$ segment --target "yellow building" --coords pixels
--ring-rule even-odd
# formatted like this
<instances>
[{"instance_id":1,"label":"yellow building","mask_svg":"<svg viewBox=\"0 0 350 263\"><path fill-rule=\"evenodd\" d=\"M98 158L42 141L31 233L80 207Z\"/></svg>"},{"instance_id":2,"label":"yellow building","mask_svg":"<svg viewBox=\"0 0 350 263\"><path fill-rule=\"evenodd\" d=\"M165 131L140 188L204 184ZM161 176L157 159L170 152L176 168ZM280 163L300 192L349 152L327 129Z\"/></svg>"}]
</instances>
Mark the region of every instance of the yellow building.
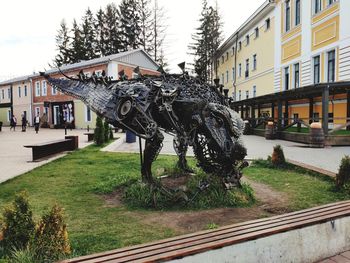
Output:
<instances>
[{"instance_id":1,"label":"yellow building","mask_svg":"<svg viewBox=\"0 0 350 263\"><path fill-rule=\"evenodd\" d=\"M344 0L278 0L274 1L266 1L218 50L215 57L217 76L225 87L230 89L234 101L233 106L242 112L242 117L255 117L255 115L267 115L274 118L283 118L284 125L291 123L293 119L301 119L307 122L318 121L322 119L324 129L342 125L350 121L350 95L345 85L350 79L350 17L348 13L350 9L350 1ZM231 67L236 69L232 75L236 78L229 80L225 78L225 72ZM270 22L270 30L261 30L261 25L265 24L268 18ZM225 54L237 47L231 59L226 59ZM259 38L254 38L254 30L259 31Z\"/></svg>"},{"instance_id":2,"label":"yellow building","mask_svg":"<svg viewBox=\"0 0 350 263\"><path fill-rule=\"evenodd\" d=\"M6 126L10 125L10 120L12 113L12 91L11 86L10 84L6 84L2 86L0 86L0 122L2 122L4 126Z\"/></svg>"}]
</instances>

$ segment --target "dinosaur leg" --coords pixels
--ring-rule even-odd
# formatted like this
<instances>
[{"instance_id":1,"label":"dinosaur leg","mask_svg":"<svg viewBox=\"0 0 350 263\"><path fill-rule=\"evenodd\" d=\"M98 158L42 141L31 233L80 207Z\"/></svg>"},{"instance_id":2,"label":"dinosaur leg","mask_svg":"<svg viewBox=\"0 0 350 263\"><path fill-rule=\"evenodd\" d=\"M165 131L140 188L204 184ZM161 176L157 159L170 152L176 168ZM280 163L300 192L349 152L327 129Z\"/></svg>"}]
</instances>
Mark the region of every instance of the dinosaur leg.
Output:
<instances>
[{"instance_id":1,"label":"dinosaur leg","mask_svg":"<svg viewBox=\"0 0 350 263\"><path fill-rule=\"evenodd\" d=\"M178 135L174 137L173 143L175 151L177 154L179 159L177 165L183 171L192 173L194 171L187 165L186 155L188 147L188 145L184 137Z\"/></svg>"},{"instance_id":2,"label":"dinosaur leg","mask_svg":"<svg viewBox=\"0 0 350 263\"><path fill-rule=\"evenodd\" d=\"M164 137L160 131L157 131L155 135L151 138L146 140L144 152L144 159L141 170L142 176L142 181L149 184L153 184L154 180L152 176L151 168L153 161L155 161L163 145L162 142L164 138Z\"/></svg>"}]
</instances>

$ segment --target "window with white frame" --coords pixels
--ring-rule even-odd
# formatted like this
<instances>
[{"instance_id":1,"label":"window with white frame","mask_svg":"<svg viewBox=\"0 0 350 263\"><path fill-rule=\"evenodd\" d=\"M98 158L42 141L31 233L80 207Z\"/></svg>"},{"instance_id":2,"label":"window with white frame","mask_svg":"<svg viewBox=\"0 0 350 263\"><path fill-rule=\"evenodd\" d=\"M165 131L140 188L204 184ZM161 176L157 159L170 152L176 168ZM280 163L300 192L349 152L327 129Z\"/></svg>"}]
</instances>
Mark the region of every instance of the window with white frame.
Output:
<instances>
[{"instance_id":1,"label":"window with white frame","mask_svg":"<svg viewBox=\"0 0 350 263\"><path fill-rule=\"evenodd\" d=\"M246 99L249 99L249 90L246 90Z\"/></svg>"},{"instance_id":2,"label":"window with white frame","mask_svg":"<svg viewBox=\"0 0 350 263\"><path fill-rule=\"evenodd\" d=\"M26 97L28 94L28 90L26 84L24 87L24 96Z\"/></svg>"},{"instance_id":3,"label":"window with white frame","mask_svg":"<svg viewBox=\"0 0 350 263\"><path fill-rule=\"evenodd\" d=\"M255 38L258 38L259 36L259 27L256 27L255 30Z\"/></svg>"},{"instance_id":4,"label":"window with white frame","mask_svg":"<svg viewBox=\"0 0 350 263\"><path fill-rule=\"evenodd\" d=\"M57 95L57 89L53 86L52 85L51 90L52 95Z\"/></svg>"},{"instance_id":5,"label":"window with white frame","mask_svg":"<svg viewBox=\"0 0 350 263\"><path fill-rule=\"evenodd\" d=\"M90 107L85 105L85 121L87 122L91 122L92 118L91 111Z\"/></svg>"},{"instance_id":6,"label":"window with white frame","mask_svg":"<svg viewBox=\"0 0 350 263\"><path fill-rule=\"evenodd\" d=\"M226 62L228 60L229 56L229 52L226 52Z\"/></svg>"},{"instance_id":7,"label":"window with white frame","mask_svg":"<svg viewBox=\"0 0 350 263\"><path fill-rule=\"evenodd\" d=\"M313 13L315 14L319 13L322 9L322 0L312 0L314 1L313 4Z\"/></svg>"},{"instance_id":8,"label":"window with white frame","mask_svg":"<svg viewBox=\"0 0 350 263\"><path fill-rule=\"evenodd\" d=\"M40 116L40 107L35 107L35 117L38 116Z\"/></svg>"},{"instance_id":9,"label":"window with white frame","mask_svg":"<svg viewBox=\"0 0 350 263\"><path fill-rule=\"evenodd\" d=\"M241 76L242 70L242 66L240 62L239 64L238 74L240 78Z\"/></svg>"},{"instance_id":10,"label":"window with white frame","mask_svg":"<svg viewBox=\"0 0 350 263\"><path fill-rule=\"evenodd\" d=\"M300 24L301 20L301 0L296 0L295 3L295 24L296 26Z\"/></svg>"},{"instance_id":11,"label":"window with white frame","mask_svg":"<svg viewBox=\"0 0 350 263\"><path fill-rule=\"evenodd\" d=\"M271 25L269 24L271 24L270 19L271 18L267 18L265 21L265 30L268 30L269 29Z\"/></svg>"},{"instance_id":12,"label":"window with white frame","mask_svg":"<svg viewBox=\"0 0 350 263\"><path fill-rule=\"evenodd\" d=\"M235 55L235 47L232 47L232 56Z\"/></svg>"},{"instance_id":13,"label":"window with white frame","mask_svg":"<svg viewBox=\"0 0 350 263\"><path fill-rule=\"evenodd\" d=\"M248 35L250 34L246 35L246 46L249 45L250 41L250 36Z\"/></svg>"},{"instance_id":14,"label":"window with white frame","mask_svg":"<svg viewBox=\"0 0 350 263\"><path fill-rule=\"evenodd\" d=\"M235 69L233 66L232 71L232 79L234 82L235 78Z\"/></svg>"},{"instance_id":15,"label":"window with white frame","mask_svg":"<svg viewBox=\"0 0 350 263\"><path fill-rule=\"evenodd\" d=\"M320 83L320 56L318 55L313 58L313 80L314 84L316 84Z\"/></svg>"},{"instance_id":16,"label":"window with white frame","mask_svg":"<svg viewBox=\"0 0 350 263\"><path fill-rule=\"evenodd\" d=\"M40 82L38 81L36 82L35 83L35 96L40 96Z\"/></svg>"},{"instance_id":17,"label":"window with white frame","mask_svg":"<svg viewBox=\"0 0 350 263\"><path fill-rule=\"evenodd\" d=\"M246 65L245 78L248 78L249 76L249 59L246 59Z\"/></svg>"},{"instance_id":18,"label":"window with white frame","mask_svg":"<svg viewBox=\"0 0 350 263\"><path fill-rule=\"evenodd\" d=\"M242 42L240 40L238 43L238 50L239 52L242 48Z\"/></svg>"},{"instance_id":19,"label":"window with white frame","mask_svg":"<svg viewBox=\"0 0 350 263\"><path fill-rule=\"evenodd\" d=\"M252 92L254 99L256 96L256 85L254 85L253 88Z\"/></svg>"},{"instance_id":20,"label":"window with white frame","mask_svg":"<svg viewBox=\"0 0 350 263\"><path fill-rule=\"evenodd\" d=\"M294 67L294 87L295 89L300 87L300 67L299 63L295 63L293 67Z\"/></svg>"},{"instance_id":21,"label":"window with white frame","mask_svg":"<svg viewBox=\"0 0 350 263\"><path fill-rule=\"evenodd\" d=\"M18 97L21 98L21 87L19 85L18 90Z\"/></svg>"},{"instance_id":22,"label":"window with white frame","mask_svg":"<svg viewBox=\"0 0 350 263\"><path fill-rule=\"evenodd\" d=\"M289 78L290 80L289 73L289 67L290 66L284 68L284 90L289 90Z\"/></svg>"},{"instance_id":23,"label":"window with white frame","mask_svg":"<svg viewBox=\"0 0 350 263\"><path fill-rule=\"evenodd\" d=\"M286 0L285 3L285 30L287 33L290 29L290 19L291 15L290 0Z\"/></svg>"},{"instance_id":24,"label":"window with white frame","mask_svg":"<svg viewBox=\"0 0 350 263\"><path fill-rule=\"evenodd\" d=\"M224 84L224 73L222 73L221 79L221 83Z\"/></svg>"},{"instance_id":25,"label":"window with white frame","mask_svg":"<svg viewBox=\"0 0 350 263\"><path fill-rule=\"evenodd\" d=\"M8 88L8 99L11 99L11 90L12 89Z\"/></svg>"},{"instance_id":26,"label":"window with white frame","mask_svg":"<svg viewBox=\"0 0 350 263\"><path fill-rule=\"evenodd\" d=\"M228 83L229 79L229 71L227 69L226 74L226 83Z\"/></svg>"},{"instance_id":27,"label":"window with white frame","mask_svg":"<svg viewBox=\"0 0 350 263\"><path fill-rule=\"evenodd\" d=\"M5 98L5 91L3 88L1 91L2 100L6 99Z\"/></svg>"},{"instance_id":28,"label":"window with white frame","mask_svg":"<svg viewBox=\"0 0 350 263\"><path fill-rule=\"evenodd\" d=\"M240 101L242 98L242 93L240 89L239 92L239 96L238 100Z\"/></svg>"},{"instance_id":29,"label":"window with white frame","mask_svg":"<svg viewBox=\"0 0 350 263\"><path fill-rule=\"evenodd\" d=\"M335 50L333 50L328 52L327 53L327 81L330 82L334 82L335 80Z\"/></svg>"},{"instance_id":30,"label":"window with white frame","mask_svg":"<svg viewBox=\"0 0 350 263\"><path fill-rule=\"evenodd\" d=\"M334 3L338 1L336 0L327 0L327 2L328 6L333 4Z\"/></svg>"},{"instance_id":31,"label":"window with white frame","mask_svg":"<svg viewBox=\"0 0 350 263\"><path fill-rule=\"evenodd\" d=\"M256 70L257 68L257 54L254 54L253 57L253 70Z\"/></svg>"},{"instance_id":32,"label":"window with white frame","mask_svg":"<svg viewBox=\"0 0 350 263\"><path fill-rule=\"evenodd\" d=\"M47 84L46 80L43 80L42 83L42 94L40 95L45 96L47 95Z\"/></svg>"}]
</instances>

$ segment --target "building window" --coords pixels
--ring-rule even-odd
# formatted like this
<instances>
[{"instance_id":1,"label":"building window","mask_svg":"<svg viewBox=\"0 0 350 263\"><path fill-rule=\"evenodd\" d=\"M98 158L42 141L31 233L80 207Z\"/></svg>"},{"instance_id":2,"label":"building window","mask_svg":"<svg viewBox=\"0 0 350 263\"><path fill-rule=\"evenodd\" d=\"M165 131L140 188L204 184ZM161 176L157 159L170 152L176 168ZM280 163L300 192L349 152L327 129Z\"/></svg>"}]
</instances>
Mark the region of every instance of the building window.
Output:
<instances>
[{"instance_id":1,"label":"building window","mask_svg":"<svg viewBox=\"0 0 350 263\"><path fill-rule=\"evenodd\" d=\"M217 67L219 67L220 63L219 63L219 60L217 60ZM98 72L96 72L96 74L99 77L100 75L98 75ZM101 74L101 73L100 74Z\"/></svg>"},{"instance_id":2,"label":"building window","mask_svg":"<svg viewBox=\"0 0 350 263\"><path fill-rule=\"evenodd\" d=\"M256 70L257 68L257 56L255 53L253 56L253 70Z\"/></svg>"},{"instance_id":3,"label":"building window","mask_svg":"<svg viewBox=\"0 0 350 263\"><path fill-rule=\"evenodd\" d=\"M28 95L27 86L25 84L24 89L24 96L26 97Z\"/></svg>"},{"instance_id":4,"label":"building window","mask_svg":"<svg viewBox=\"0 0 350 263\"><path fill-rule=\"evenodd\" d=\"M257 26L255 29L255 38L258 38L259 36L259 29Z\"/></svg>"},{"instance_id":5,"label":"building window","mask_svg":"<svg viewBox=\"0 0 350 263\"><path fill-rule=\"evenodd\" d=\"M290 0L287 0L285 3L285 30L287 33L290 29L290 16L291 18L290 9Z\"/></svg>"},{"instance_id":6,"label":"building window","mask_svg":"<svg viewBox=\"0 0 350 263\"><path fill-rule=\"evenodd\" d=\"M35 107L35 117L38 116L40 116L40 107Z\"/></svg>"},{"instance_id":7,"label":"building window","mask_svg":"<svg viewBox=\"0 0 350 263\"><path fill-rule=\"evenodd\" d=\"M228 83L229 79L229 71L227 69L226 74L226 83Z\"/></svg>"},{"instance_id":8,"label":"building window","mask_svg":"<svg viewBox=\"0 0 350 263\"><path fill-rule=\"evenodd\" d=\"M11 90L12 89L8 88L8 99L11 99Z\"/></svg>"},{"instance_id":9,"label":"building window","mask_svg":"<svg viewBox=\"0 0 350 263\"><path fill-rule=\"evenodd\" d=\"M239 77L241 77L242 70L242 66L240 62L239 64L239 68L238 73Z\"/></svg>"},{"instance_id":10,"label":"building window","mask_svg":"<svg viewBox=\"0 0 350 263\"><path fill-rule=\"evenodd\" d=\"M38 80L35 84L35 96L40 96L40 83Z\"/></svg>"},{"instance_id":11,"label":"building window","mask_svg":"<svg viewBox=\"0 0 350 263\"><path fill-rule=\"evenodd\" d=\"M239 52L242 48L242 43L243 42L239 41L238 46L238 50Z\"/></svg>"},{"instance_id":12,"label":"building window","mask_svg":"<svg viewBox=\"0 0 350 263\"><path fill-rule=\"evenodd\" d=\"M320 56L317 56L313 58L313 72L314 80L314 84L316 84L320 83Z\"/></svg>"},{"instance_id":13,"label":"building window","mask_svg":"<svg viewBox=\"0 0 350 263\"><path fill-rule=\"evenodd\" d=\"M5 91L6 90L2 89L2 100L6 99L5 98Z\"/></svg>"},{"instance_id":14,"label":"building window","mask_svg":"<svg viewBox=\"0 0 350 263\"><path fill-rule=\"evenodd\" d=\"M334 3L338 1L336 0L328 0L327 3L328 1L328 5L332 5Z\"/></svg>"},{"instance_id":15,"label":"building window","mask_svg":"<svg viewBox=\"0 0 350 263\"><path fill-rule=\"evenodd\" d=\"M42 96L46 96L47 94L47 83L45 79L43 82L42 80Z\"/></svg>"},{"instance_id":16,"label":"building window","mask_svg":"<svg viewBox=\"0 0 350 263\"><path fill-rule=\"evenodd\" d=\"M21 87L18 87L18 96L20 99L21 95Z\"/></svg>"},{"instance_id":17,"label":"building window","mask_svg":"<svg viewBox=\"0 0 350 263\"><path fill-rule=\"evenodd\" d=\"M235 55L235 47L232 47L232 56Z\"/></svg>"},{"instance_id":18,"label":"building window","mask_svg":"<svg viewBox=\"0 0 350 263\"><path fill-rule=\"evenodd\" d=\"M221 83L224 84L224 73L222 73Z\"/></svg>"},{"instance_id":19,"label":"building window","mask_svg":"<svg viewBox=\"0 0 350 263\"><path fill-rule=\"evenodd\" d=\"M300 87L300 71L299 67L300 69L299 63L295 64L294 65L294 87L295 89Z\"/></svg>"},{"instance_id":20,"label":"building window","mask_svg":"<svg viewBox=\"0 0 350 263\"><path fill-rule=\"evenodd\" d=\"M246 45L249 45L250 41L250 36L248 35L246 35Z\"/></svg>"},{"instance_id":21,"label":"building window","mask_svg":"<svg viewBox=\"0 0 350 263\"><path fill-rule=\"evenodd\" d=\"M327 65L327 78L328 82L334 82L335 80L335 50L332 50L327 53L328 62Z\"/></svg>"},{"instance_id":22,"label":"building window","mask_svg":"<svg viewBox=\"0 0 350 263\"><path fill-rule=\"evenodd\" d=\"M52 86L51 91L52 95L57 95L57 89L56 88Z\"/></svg>"},{"instance_id":23,"label":"building window","mask_svg":"<svg viewBox=\"0 0 350 263\"><path fill-rule=\"evenodd\" d=\"M221 60L223 61L221 62L223 65L224 61L224 56L222 56Z\"/></svg>"},{"instance_id":24,"label":"building window","mask_svg":"<svg viewBox=\"0 0 350 263\"><path fill-rule=\"evenodd\" d=\"M300 20L301 14L301 3L300 3L301 1L300 0L296 0L295 5L295 24L296 26L300 24L301 18Z\"/></svg>"},{"instance_id":25,"label":"building window","mask_svg":"<svg viewBox=\"0 0 350 263\"><path fill-rule=\"evenodd\" d=\"M12 113L10 109L8 109L7 114L7 120L9 123L12 117Z\"/></svg>"},{"instance_id":26,"label":"building window","mask_svg":"<svg viewBox=\"0 0 350 263\"><path fill-rule=\"evenodd\" d=\"M265 20L265 25L267 31L270 27L270 18L269 18Z\"/></svg>"},{"instance_id":27,"label":"building window","mask_svg":"<svg viewBox=\"0 0 350 263\"><path fill-rule=\"evenodd\" d=\"M235 68L232 68L232 79L234 82L235 78Z\"/></svg>"},{"instance_id":28,"label":"building window","mask_svg":"<svg viewBox=\"0 0 350 263\"><path fill-rule=\"evenodd\" d=\"M242 96L241 92L242 93L240 89L239 92L239 102L242 98L241 94Z\"/></svg>"},{"instance_id":29,"label":"building window","mask_svg":"<svg viewBox=\"0 0 350 263\"><path fill-rule=\"evenodd\" d=\"M314 0L314 7L313 11L314 9L314 14L316 14L320 12L322 8L322 0Z\"/></svg>"},{"instance_id":30,"label":"building window","mask_svg":"<svg viewBox=\"0 0 350 263\"><path fill-rule=\"evenodd\" d=\"M49 120L49 107L44 107L44 113L46 116L47 120Z\"/></svg>"},{"instance_id":31,"label":"building window","mask_svg":"<svg viewBox=\"0 0 350 263\"><path fill-rule=\"evenodd\" d=\"M249 76L249 59L246 59L246 64L245 77L248 78Z\"/></svg>"},{"instance_id":32,"label":"building window","mask_svg":"<svg viewBox=\"0 0 350 263\"><path fill-rule=\"evenodd\" d=\"M249 99L249 91L247 89L246 94L246 99Z\"/></svg>"},{"instance_id":33,"label":"building window","mask_svg":"<svg viewBox=\"0 0 350 263\"><path fill-rule=\"evenodd\" d=\"M284 90L289 90L289 67L286 67L284 70Z\"/></svg>"},{"instance_id":34,"label":"building window","mask_svg":"<svg viewBox=\"0 0 350 263\"><path fill-rule=\"evenodd\" d=\"M256 95L256 86L254 84L253 89L253 96L255 99Z\"/></svg>"},{"instance_id":35,"label":"building window","mask_svg":"<svg viewBox=\"0 0 350 263\"><path fill-rule=\"evenodd\" d=\"M226 52L226 62L228 60L229 56L229 52Z\"/></svg>"},{"instance_id":36,"label":"building window","mask_svg":"<svg viewBox=\"0 0 350 263\"><path fill-rule=\"evenodd\" d=\"M91 111L90 107L85 105L85 121L87 122L91 122L92 118L91 115Z\"/></svg>"}]
</instances>

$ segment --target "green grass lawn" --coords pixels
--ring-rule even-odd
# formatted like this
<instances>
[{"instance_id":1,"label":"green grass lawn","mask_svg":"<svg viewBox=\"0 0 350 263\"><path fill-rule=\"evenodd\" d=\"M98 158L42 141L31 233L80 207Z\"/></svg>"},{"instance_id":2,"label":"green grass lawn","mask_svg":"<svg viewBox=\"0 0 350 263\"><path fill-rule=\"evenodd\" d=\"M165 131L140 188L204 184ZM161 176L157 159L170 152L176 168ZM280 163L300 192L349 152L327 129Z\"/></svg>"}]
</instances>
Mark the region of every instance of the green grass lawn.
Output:
<instances>
[{"instance_id":1,"label":"green grass lawn","mask_svg":"<svg viewBox=\"0 0 350 263\"><path fill-rule=\"evenodd\" d=\"M152 213L152 211L138 210L139 217L130 216L130 209L124 206L112 207L107 206L101 195L96 192L106 193L131 180L140 178L140 166L138 154L123 154L100 152L99 147L91 146L84 149L79 150L7 182L0 184L0 210L13 200L15 193L27 190L36 219L56 203L64 207L69 234L75 256L113 249L120 247L152 241L176 235L176 231L165 226L145 224L142 219L142 213ZM299 209L345 199L350 197L343 193L334 193L334 183L330 180L323 179L291 171L285 171L254 166L244 169L244 174L253 180L267 184L278 190L286 192L291 199L291 209ZM164 168L169 169L175 166L177 158L173 156L165 156L161 155L154 164L154 173ZM194 164L193 158L189 163Z\"/></svg>"}]
</instances>

